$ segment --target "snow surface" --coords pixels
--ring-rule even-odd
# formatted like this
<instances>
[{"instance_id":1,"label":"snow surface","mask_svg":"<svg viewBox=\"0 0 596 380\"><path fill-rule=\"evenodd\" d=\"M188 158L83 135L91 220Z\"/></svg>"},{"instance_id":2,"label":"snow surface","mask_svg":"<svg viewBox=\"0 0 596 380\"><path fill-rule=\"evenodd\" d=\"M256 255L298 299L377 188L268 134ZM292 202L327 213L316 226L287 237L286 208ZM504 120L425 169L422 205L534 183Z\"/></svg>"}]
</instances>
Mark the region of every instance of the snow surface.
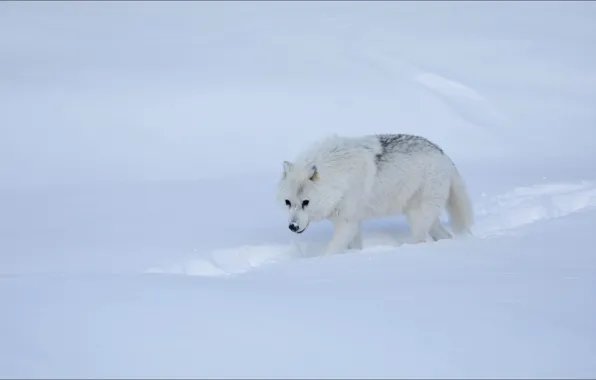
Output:
<instances>
[{"instance_id":1,"label":"snow surface","mask_svg":"<svg viewBox=\"0 0 596 380\"><path fill-rule=\"evenodd\" d=\"M596 376L596 43L596 3L589 2L1 2L0 11L0 378L195 377L270 377L563 378ZM332 231L329 223L318 223L300 236L292 235L273 197L282 162L316 139L331 133L354 135L377 132L417 133L439 143L456 162L469 187L477 216L472 238L416 245L402 244L409 233L403 217L366 222L363 250L329 257L319 256Z\"/></svg>"}]
</instances>

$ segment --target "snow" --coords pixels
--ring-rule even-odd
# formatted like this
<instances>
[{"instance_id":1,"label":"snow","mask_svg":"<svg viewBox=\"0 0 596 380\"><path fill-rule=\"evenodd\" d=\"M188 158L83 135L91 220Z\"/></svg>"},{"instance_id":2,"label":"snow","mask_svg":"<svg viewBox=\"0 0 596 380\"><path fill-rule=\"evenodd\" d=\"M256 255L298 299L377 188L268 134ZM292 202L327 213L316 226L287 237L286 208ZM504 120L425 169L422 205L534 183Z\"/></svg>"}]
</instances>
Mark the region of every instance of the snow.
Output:
<instances>
[{"instance_id":1,"label":"snow","mask_svg":"<svg viewBox=\"0 0 596 380\"><path fill-rule=\"evenodd\" d=\"M156 377L359 378L595 377L596 373L596 258L594 254L596 213L596 4L589 2L178 2L8 2L0 4L0 295L0 378ZM476 218L473 237L418 245L403 244L409 232L403 217L367 221L363 250L329 257L319 255L331 235L330 223L318 223L298 237L287 230L284 212L273 199L282 164L311 142L330 133L351 134L396 132L421 134L440 145L456 161L473 197Z\"/></svg>"}]
</instances>

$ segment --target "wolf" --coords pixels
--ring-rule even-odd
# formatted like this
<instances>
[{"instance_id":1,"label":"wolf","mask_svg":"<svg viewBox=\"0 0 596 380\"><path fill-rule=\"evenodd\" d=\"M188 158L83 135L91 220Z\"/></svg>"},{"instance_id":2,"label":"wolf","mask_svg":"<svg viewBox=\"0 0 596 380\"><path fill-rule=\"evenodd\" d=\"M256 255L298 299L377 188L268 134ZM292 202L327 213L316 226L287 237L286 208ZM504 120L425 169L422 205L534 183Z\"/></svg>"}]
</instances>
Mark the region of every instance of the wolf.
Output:
<instances>
[{"instance_id":1,"label":"wolf","mask_svg":"<svg viewBox=\"0 0 596 380\"><path fill-rule=\"evenodd\" d=\"M350 249L362 249L361 223L366 219L405 214L410 230L412 244L452 238L456 235L469 234L473 219L473 208L464 182L454 163L440 147L424 137L407 134L375 134L351 137L336 135L323 138L298 155L293 162L284 161L282 174L277 184L277 201L288 213L288 227L293 233L302 234L312 222L327 220L332 222L334 231L325 251L326 255L340 253ZM440 219L443 209L448 213L453 234L441 224Z\"/></svg>"}]
</instances>

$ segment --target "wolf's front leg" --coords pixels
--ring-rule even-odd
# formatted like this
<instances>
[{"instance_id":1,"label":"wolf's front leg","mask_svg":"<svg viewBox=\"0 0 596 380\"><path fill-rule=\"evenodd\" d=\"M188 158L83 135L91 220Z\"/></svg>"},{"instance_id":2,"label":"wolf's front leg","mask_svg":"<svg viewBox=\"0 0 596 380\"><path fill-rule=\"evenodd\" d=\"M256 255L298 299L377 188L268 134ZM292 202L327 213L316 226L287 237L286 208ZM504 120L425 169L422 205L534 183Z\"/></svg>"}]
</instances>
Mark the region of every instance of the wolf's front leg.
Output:
<instances>
[{"instance_id":1,"label":"wolf's front leg","mask_svg":"<svg viewBox=\"0 0 596 380\"><path fill-rule=\"evenodd\" d=\"M358 250L362 249L363 246L362 241L362 236L360 223L358 221L357 226L357 231L354 237L348 245L348 249L354 249Z\"/></svg>"},{"instance_id":2,"label":"wolf's front leg","mask_svg":"<svg viewBox=\"0 0 596 380\"><path fill-rule=\"evenodd\" d=\"M334 227L334 233L327 247L325 254L334 254L342 252L355 245L361 245L360 232L360 223L356 221L339 220L333 221Z\"/></svg>"}]
</instances>

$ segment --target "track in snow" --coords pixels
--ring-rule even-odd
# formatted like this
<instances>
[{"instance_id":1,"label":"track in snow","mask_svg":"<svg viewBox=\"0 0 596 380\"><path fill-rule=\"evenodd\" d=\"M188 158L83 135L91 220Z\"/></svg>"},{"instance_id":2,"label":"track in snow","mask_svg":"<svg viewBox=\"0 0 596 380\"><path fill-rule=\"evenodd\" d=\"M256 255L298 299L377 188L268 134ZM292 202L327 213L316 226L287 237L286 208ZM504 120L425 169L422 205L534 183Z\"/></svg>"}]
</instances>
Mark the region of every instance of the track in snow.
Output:
<instances>
[{"instance_id":1,"label":"track in snow","mask_svg":"<svg viewBox=\"0 0 596 380\"><path fill-rule=\"evenodd\" d=\"M475 238L484 238L513 233L521 227L537 222L565 216L569 214L596 206L596 183L587 181L575 183L554 183L515 188L508 192L487 199L476 204L476 221L472 231ZM295 239L291 244L276 244L248 245L214 250L205 257L163 267L149 269L146 273L177 274L196 276L220 276L241 274L263 266L290 260L321 255L325 243L300 241ZM363 241L365 251L395 247L404 244L408 231L397 231L391 235L374 231L365 231Z\"/></svg>"}]
</instances>

